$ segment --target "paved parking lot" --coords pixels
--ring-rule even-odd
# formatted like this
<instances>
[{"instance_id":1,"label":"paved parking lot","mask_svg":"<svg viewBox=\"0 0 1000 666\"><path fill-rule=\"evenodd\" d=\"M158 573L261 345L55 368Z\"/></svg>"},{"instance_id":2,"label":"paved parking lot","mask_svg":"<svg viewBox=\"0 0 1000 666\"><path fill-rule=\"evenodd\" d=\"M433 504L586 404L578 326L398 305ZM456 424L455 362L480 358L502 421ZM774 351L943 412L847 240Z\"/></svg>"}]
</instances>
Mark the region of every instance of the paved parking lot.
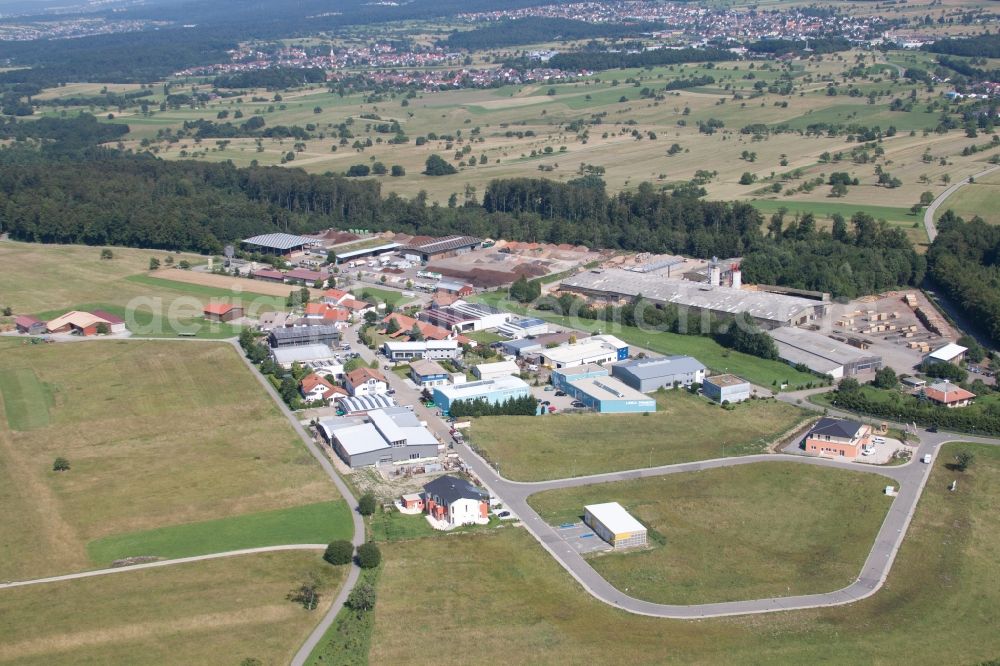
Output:
<instances>
[{"instance_id":1,"label":"paved parking lot","mask_svg":"<svg viewBox=\"0 0 1000 666\"><path fill-rule=\"evenodd\" d=\"M574 400L571 396L556 396L554 391L545 391L542 385L537 387L531 387L531 392L534 397L543 401L549 401L551 405L556 407L557 413L572 409L571 404Z\"/></svg>"},{"instance_id":2,"label":"paved parking lot","mask_svg":"<svg viewBox=\"0 0 1000 666\"><path fill-rule=\"evenodd\" d=\"M593 530L585 524L581 522L579 523L567 524L556 527L556 533L568 544L581 554L612 550L612 546L599 537Z\"/></svg>"}]
</instances>

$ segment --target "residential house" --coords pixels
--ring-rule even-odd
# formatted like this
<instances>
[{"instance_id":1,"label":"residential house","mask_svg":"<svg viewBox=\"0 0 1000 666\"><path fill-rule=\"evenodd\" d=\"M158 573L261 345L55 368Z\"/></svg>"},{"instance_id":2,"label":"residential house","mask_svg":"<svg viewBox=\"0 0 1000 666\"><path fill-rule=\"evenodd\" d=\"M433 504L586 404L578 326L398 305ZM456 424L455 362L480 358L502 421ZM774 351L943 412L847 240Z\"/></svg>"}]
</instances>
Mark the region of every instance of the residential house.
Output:
<instances>
[{"instance_id":1,"label":"residential house","mask_svg":"<svg viewBox=\"0 0 1000 666\"><path fill-rule=\"evenodd\" d=\"M855 459L865 449L871 446L871 430L870 426L851 420L828 417L823 417L810 429L805 438L805 450L809 453L824 456Z\"/></svg>"},{"instance_id":2,"label":"residential house","mask_svg":"<svg viewBox=\"0 0 1000 666\"><path fill-rule=\"evenodd\" d=\"M942 381L923 388L921 393L924 398L939 405L949 408L959 408L969 406L977 395L973 393L953 384L949 381Z\"/></svg>"},{"instance_id":3,"label":"residential house","mask_svg":"<svg viewBox=\"0 0 1000 666\"><path fill-rule=\"evenodd\" d=\"M384 394L388 391L388 385L386 379L382 373L375 369L365 367L360 367L346 374L345 385L352 396L364 396Z\"/></svg>"},{"instance_id":4,"label":"residential house","mask_svg":"<svg viewBox=\"0 0 1000 666\"><path fill-rule=\"evenodd\" d=\"M353 299L352 295L348 292L338 289L332 288L326 290L323 295L323 302L333 306L341 305L346 300Z\"/></svg>"},{"instance_id":5,"label":"residential house","mask_svg":"<svg viewBox=\"0 0 1000 666\"><path fill-rule=\"evenodd\" d=\"M303 397L306 401L325 400L333 399L337 395L348 395L344 389L336 386L324 377L316 373L313 373L304 377L300 383L300 390Z\"/></svg>"},{"instance_id":6,"label":"residential house","mask_svg":"<svg viewBox=\"0 0 1000 666\"><path fill-rule=\"evenodd\" d=\"M434 520L446 525L446 529L471 524L487 524L489 520L489 494L466 480L449 475L444 475L425 485L423 491L425 509Z\"/></svg>"}]
</instances>

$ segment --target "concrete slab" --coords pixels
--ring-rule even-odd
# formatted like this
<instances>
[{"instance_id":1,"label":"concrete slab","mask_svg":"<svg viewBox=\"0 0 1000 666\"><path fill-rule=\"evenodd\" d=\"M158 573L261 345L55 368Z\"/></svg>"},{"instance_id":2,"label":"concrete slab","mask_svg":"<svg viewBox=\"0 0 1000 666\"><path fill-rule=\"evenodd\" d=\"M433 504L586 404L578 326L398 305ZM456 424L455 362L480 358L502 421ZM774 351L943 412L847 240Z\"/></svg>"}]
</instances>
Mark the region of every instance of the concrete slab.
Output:
<instances>
[{"instance_id":1,"label":"concrete slab","mask_svg":"<svg viewBox=\"0 0 1000 666\"><path fill-rule=\"evenodd\" d=\"M581 522L561 525L556 528L556 533L568 544L581 554L609 551L613 549L612 546L599 537L589 526Z\"/></svg>"}]
</instances>

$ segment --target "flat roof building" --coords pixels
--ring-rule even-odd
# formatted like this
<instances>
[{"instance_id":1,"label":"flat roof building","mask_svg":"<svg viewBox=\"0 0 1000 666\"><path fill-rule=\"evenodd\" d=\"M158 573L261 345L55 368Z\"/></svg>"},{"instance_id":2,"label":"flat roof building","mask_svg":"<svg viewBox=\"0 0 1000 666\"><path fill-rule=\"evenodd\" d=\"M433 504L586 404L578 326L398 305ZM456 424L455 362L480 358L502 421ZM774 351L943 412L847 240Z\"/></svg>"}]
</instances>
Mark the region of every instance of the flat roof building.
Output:
<instances>
[{"instance_id":1,"label":"flat roof building","mask_svg":"<svg viewBox=\"0 0 1000 666\"><path fill-rule=\"evenodd\" d=\"M334 325L312 325L308 326L300 326L277 328L272 329L269 333L269 343L272 348L313 344L324 344L328 345L340 341L340 329Z\"/></svg>"},{"instance_id":2,"label":"flat roof building","mask_svg":"<svg viewBox=\"0 0 1000 666\"><path fill-rule=\"evenodd\" d=\"M606 269L583 272L563 280L559 289L580 294L589 298L617 302L641 295L655 305L672 304L697 312L705 311L713 314L731 316L746 312L759 324L766 328L803 324L825 316L828 303L792 296L689 281L677 278L665 278L657 273L641 273L620 269Z\"/></svg>"},{"instance_id":3,"label":"flat roof building","mask_svg":"<svg viewBox=\"0 0 1000 666\"><path fill-rule=\"evenodd\" d=\"M271 352L275 362L286 368L297 362L302 364L313 363L331 360L335 358L335 353L328 344L317 343L275 348Z\"/></svg>"},{"instance_id":4,"label":"flat roof building","mask_svg":"<svg viewBox=\"0 0 1000 666\"><path fill-rule=\"evenodd\" d=\"M520 339L531 336L544 334L548 332L548 323L541 319L535 318L518 319L514 318L498 327L497 332L501 335L513 339Z\"/></svg>"},{"instance_id":5,"label":"flat roof building","mask_svg":"<svg viewBox=\"0 0 1000 666\"><path fill-rule=\"evenodd\" d=\"M474 365L472 369L472 373L478 380L485 380L498 378L506 376L516 376L520 374L520 369L516 363L512 361L500 361L502 362L485 363Z\"/></svg>"},{"instance_id":6,"label":"flat roof building","mask_svg":"<svg viewBox=\"0 0 1000 666\"><path fill-rule=\"evenodd\" d=\"M430 359L457 359L462 355L462 349L460 343L456 340L394 341L390 340L384 342L382 346L382 354L392 362L407 361L423 358Z\"/></svg>"},{"instance_id":7,"label":"flat roof building","mask_svg":"<svg viewBox=\"0 0 1000 666\"><path fill-rule=\"evenodd\" d=\"M607 368L592 364L552 371L552 384L589 408L599 413L631 413L656 411L656 401L609 375Z\"/></svg>"},{"instance_id":8,"label":"flat roof building","mask_svg":"<svg viewBox=\"0 0 1000 666\"><path fill-rule=\"evenodd\" d=\"M780 358L791 365L803 364L814 372L828 375L835 379L856 375L861 372L880 370L883 363L882 357L830 338L820 333L792 327L784 327L769 332L777 347Z\"/></svg>"},{"instance_id":9,"label":"flat roof building","mask_svg":"<svg viewBox=\"0 0 1000 666\"><path fill-rule=\"evenodd\" d=\"M632 516L617 501L584 506L584 522L602 538L616 549L631 547L641 547L647 545L647 528Z\"/></svg>"},{"instance_id":10,"label":"flat roof building","mask_svg":"<svg viewBox=\"0 0 1000 666\"><path fill-rule=\"evenodd\" d=\"M706 377L702 384L703 395L718 403L738 403L751 398L751 386L749 382L733 374L722 374Z\"/></svg>"},{"instance_id":11,"label":"flat roof building","mask_svg":"<svg viewBox=\"0 0 1000 666\"><path fill-rule=\"evenodd\" d=\"M628 346L613 336L596 335L576 343L541 350L540 355L544 365L554 368L565 368L589 364L600 364L618 361L628 357Z\"/></svg>"},{"instance_id":12,"label":"flat roof building","mask_svg":"<svg viewBox=\"0 0 1000 666\"><path fill-rule=\"evenodd\" d=\"M648 393L663 388L671 388L675 386L689 386L693 383L704 383L706 368L702 363L692 357L679 355L663 357L636 359L615 364L611 367L612 375L637 391Z\"/></svg>"},{"instance_id":13,"label":"flat roof building","mask_svg":"<svg viewBox=\"0 0 1000 666\"><path fill-rule=\"evenodd\" d=\"M481 399L493 404L502 403L513 398L520 398L530 395L530 386L518 377L508 376L448 386L438 386L434 388L434 402L443 413L448 413L453 403L457 401L473 401Z\"/></svg>"}]
</instances>

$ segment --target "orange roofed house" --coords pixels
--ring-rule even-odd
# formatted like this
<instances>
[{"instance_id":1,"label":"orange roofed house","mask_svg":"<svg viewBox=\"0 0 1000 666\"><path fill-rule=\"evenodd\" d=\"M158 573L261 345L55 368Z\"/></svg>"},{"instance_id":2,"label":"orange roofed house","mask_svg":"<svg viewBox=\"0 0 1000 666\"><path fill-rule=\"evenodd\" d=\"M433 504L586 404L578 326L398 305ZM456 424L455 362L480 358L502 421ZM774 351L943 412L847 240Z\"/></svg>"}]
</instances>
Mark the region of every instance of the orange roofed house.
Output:
<instances>
[{"instance_id":1,"label":"orange roofed house","mask_svg":"<svg viewBox=\"0 0 1000 666\"><path fill-rule=\"evenodd\" d=\"M924 388L922 392L923 397L937 404L950 408L958 408L968 406L976 398L976 394L966 390L948 381L943 381Z\"/></svg>"},{"instance_id":2,"label":"orange roofed house","mask_svg":"<svg viewBox=\"0 0 1000 666\"><path fill-rule=\"evenodd\" d=\"M423 497L424 507L429 516L444 529L470 524L488 524L489 498L488 493L463 479L445 474L425 485L423 489Z\"/></svg>"},{"instance_id":3,"label":"orange roofed house","mask_svg":"<svg viewBox=\"0 0 1000 666\"><path fill-rule=\"evenodd\" d=\"M861 454L862 449L871 445L871 427L852 420L824 417L817 422L806 436L805 443L806 452L818 455L853 459Z\"/></svg>"},{"instance_id":4,"label":"orange roofed house","mask_svg":"<svg viewBox=\"0 0 1000 666\"><path fill-rule=\"evenodd\" d=\"M365 367L359 367L346 375L345 384L352 396L364 396L385 394L388 390L388 385L384 376L377 370Z\"/></svg>"}]
</instances>

